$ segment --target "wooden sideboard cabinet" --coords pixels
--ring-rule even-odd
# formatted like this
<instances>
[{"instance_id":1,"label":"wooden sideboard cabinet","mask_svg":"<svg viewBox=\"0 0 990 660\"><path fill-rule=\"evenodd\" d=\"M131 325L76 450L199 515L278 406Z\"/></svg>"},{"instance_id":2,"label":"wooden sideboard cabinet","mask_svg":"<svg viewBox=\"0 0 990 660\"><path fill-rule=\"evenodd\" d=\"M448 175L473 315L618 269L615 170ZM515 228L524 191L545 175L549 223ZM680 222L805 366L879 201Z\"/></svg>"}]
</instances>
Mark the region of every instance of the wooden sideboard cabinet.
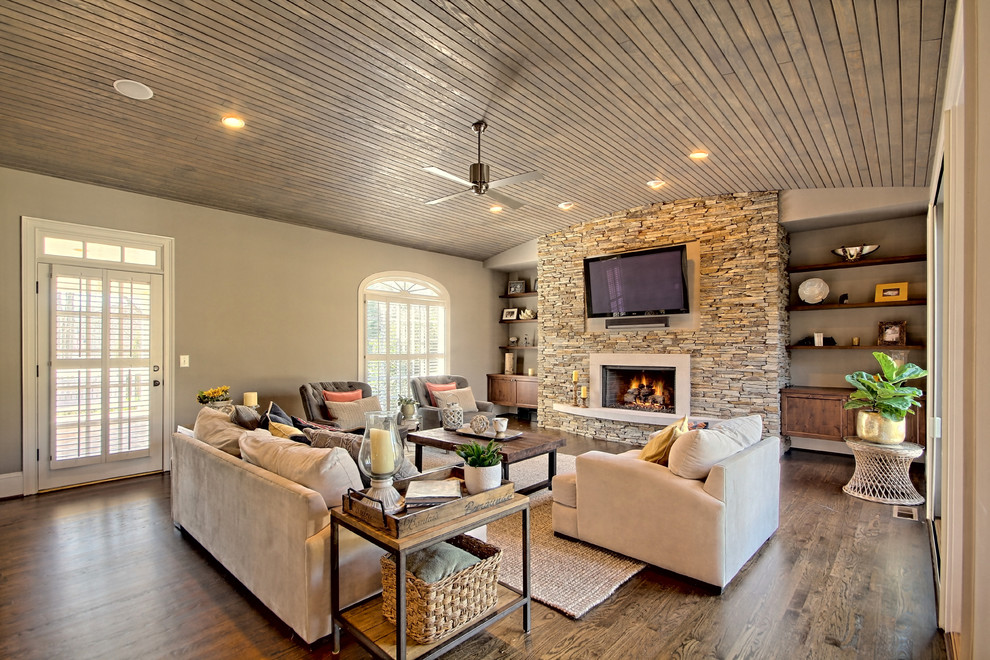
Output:
<instances>
[{"instance_id":1,"label":"wooden sideboard cabinet","mask_svg":"<svg viewBox=\"0 0 990 660\"><path fill-rule=\"evenodd\" d=\"M851 388L794 386L781 389L781 422L783 435L829 440L842 442L844 437L856 435L855 426L856 410L845 410L843 406L852 390ZM924 446L926 437L924 399L921 398L921 408L914 408L916 414L907 416L906 435L905 441Z\"/></svg>"},{"instance_id":2,"label":"wooden sideboard cabinet","mask_svg":"<svg viewBox=\"0 0 990 660\"><path fill-rule=\"evenodd\" d=\"M488 374L488 400L493 403L499 405L523 408L536 409L538 405L538 376L531 376L496 374Z\"/></svg>"}]
</instances>

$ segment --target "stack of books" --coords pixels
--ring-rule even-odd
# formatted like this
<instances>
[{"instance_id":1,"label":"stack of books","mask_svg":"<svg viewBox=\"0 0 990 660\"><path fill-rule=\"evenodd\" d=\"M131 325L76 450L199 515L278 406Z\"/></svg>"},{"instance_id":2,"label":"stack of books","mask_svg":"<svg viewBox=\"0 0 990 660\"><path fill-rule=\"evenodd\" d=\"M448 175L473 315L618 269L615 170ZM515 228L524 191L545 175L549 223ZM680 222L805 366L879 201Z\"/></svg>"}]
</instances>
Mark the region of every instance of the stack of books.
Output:
<instances>
[{"instance_id":1,"label":"stack of books","mask_svg":"<svg viewBox=\"0 0 990 660\"><path fill-rule=\"evenodd\" d=\"M430 480L414 480L409 483L405 495L405 504L407 508L417 508L433 506L445 503L461 497L461 480L456 479Z\"/></svg>"}]
</instances>

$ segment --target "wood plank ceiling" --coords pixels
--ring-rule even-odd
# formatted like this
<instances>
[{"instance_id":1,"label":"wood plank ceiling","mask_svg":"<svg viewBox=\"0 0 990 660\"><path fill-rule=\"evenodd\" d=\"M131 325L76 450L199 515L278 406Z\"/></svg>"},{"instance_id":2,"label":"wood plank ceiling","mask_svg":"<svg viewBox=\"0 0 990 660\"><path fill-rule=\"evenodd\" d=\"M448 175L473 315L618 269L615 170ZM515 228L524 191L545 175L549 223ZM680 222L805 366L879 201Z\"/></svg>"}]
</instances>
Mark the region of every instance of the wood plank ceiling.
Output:
<instances>
[{"instance_id":1,"label":"wood plank ceiling","mask_svg":"<svg viewBox=\"0 0 990 660\"><path fill-rule=\"evenodd\" d=\"M778 189L927 185L930 178L955 0L510 0L388 0L182 0L3 0L0 14L0 165L479 260L550 231L642 204L718 193ZM493 216L489 199L468 194L434 206L424 202L461 190L457 184L422 170L431 165L466 179L477 148L471 124L482 117L490 124L481 148L494 180L536 169L544 177L498 190L527 203ZM156 94L148 101L117 95L111 83L122 78L145 82ZM242 130L225 129L218 120L230 113L248 122ZM712 154L702 162L687 158L697 148ZM653 178L667 183L655 191L645 185ZM576 203L569 212L556 208L564 200Z\"/></svg>"}]
</instances>

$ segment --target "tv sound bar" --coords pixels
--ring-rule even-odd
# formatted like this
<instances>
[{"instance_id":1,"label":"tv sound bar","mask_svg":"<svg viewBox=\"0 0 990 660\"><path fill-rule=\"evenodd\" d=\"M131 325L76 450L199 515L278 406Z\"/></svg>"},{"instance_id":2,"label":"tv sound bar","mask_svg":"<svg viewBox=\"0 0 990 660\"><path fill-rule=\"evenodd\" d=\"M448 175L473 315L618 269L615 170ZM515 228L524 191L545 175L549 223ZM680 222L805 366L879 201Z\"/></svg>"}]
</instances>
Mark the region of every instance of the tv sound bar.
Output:
<instances>
[{"instance_id":1,"label":"tv sound bar","mask_svg":"<svg viewBox=\"0 0 990 660\"><path fill-rule=\"evenodd\" d=\"M669 327L669 316L653 316L651 317L623 317L605 318L605 325L606 329L617 328L651 327Z\"/></svg>"}]
</instances>

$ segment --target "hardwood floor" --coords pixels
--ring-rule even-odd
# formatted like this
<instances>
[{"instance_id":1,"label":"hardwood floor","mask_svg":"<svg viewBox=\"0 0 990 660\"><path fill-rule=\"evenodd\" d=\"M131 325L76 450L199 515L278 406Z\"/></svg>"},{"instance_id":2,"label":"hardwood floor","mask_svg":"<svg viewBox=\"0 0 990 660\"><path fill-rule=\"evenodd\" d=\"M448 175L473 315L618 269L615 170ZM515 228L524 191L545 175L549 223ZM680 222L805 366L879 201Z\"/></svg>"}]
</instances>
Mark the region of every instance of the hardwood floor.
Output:
<instances>
[{"instance_id":1,"label":"hardwood floor","mask_svg":"<svg viewBox=\"0 0 990 660\"><path fill-rule=\"evenodd\" d=\"M782 458L781 528L721 595L709 587L649 566L578 622L534 602L532 633L522 635L519 615L513 615L444 656L459 658L945 658L944 636L937 629L927 534L923 523L893 518L892 508L846 496L840 489L852 473L852 458L792 450ZM168 475L156 475L0 502L0 658L276 658L331 657L331 643L307 647L204 551L170 523ZM575 454L594 448L619 452L628 446L572 437L563 452ZM345 635L342 658L367 658L367 653Z\"/></svg>"}]
</instances>

